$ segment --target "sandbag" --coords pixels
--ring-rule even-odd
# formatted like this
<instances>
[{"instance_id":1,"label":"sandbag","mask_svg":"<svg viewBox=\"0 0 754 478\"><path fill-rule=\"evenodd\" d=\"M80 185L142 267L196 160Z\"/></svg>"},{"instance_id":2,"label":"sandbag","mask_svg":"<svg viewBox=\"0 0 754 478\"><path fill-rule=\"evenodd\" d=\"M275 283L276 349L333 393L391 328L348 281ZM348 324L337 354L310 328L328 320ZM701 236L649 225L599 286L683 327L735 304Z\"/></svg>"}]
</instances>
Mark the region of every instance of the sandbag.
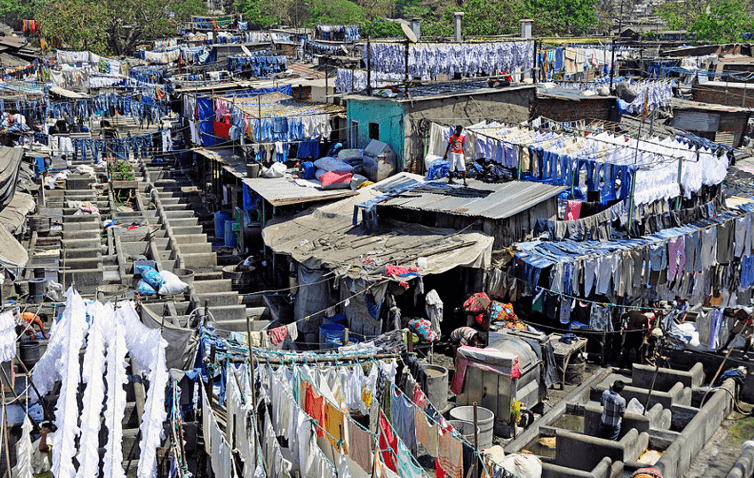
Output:
<instances>
[{"instance_id":1,"label":"sandbag","mask_svg":"<svg viewBox=\"0 0 754 478\"><path fill-rule=\"evenodd\" d=\"M161 271L160 275L164 281L158 292L161 295L170 295L179 294L185 292L188 287L188 284L184 282L175 274L169 271Z\"/></svg>"},{"instance_id":2,"label":"sandbag","mask_svg":"<svg viewBox=\"0 0 754 478\"><path fill-rule=\"evenodd\" d=\"M320 178L323 189L332 189L349 188L353 175L349 172L342 172L333 171L323 174Z\"/></svg>"},{"instance_id":3,"label":"sandbag","mask_svg":"<svg viewBox=\"0 0 754 478\"><path fill-rule=\"evenodd\" d=\"M338 160L345 161L356 159L363 159L363 149L344 149L339 151L337 157Z\"/></svg>"},{"instance_id":4,"label":"sandbag","mask_svg":"<svg viewBox=\"0 0 754 478\"><path fill-rule=\"evenodd\" d=\"M326 171L348 172L352 172L353 168L352 166L344 162L334 158L328 157L323 157L314 162L314 164L318 169L322 169Z\"/></svg>"},{"instance_id":5,"label":"sandbag","mask_svg":"<svg viewBox=\"0 0 754 478\"><path fill-rule=\"evenodd\" d=\"M516 453L504 457L500 465L506 470L519 478L541 478L542 474L542 464L540 459L534 455L530 454Z\"/></svg>"},{"instance_id":6,"label":"sandbag","mask_svg":"<svg viewBox=\"0 0 754 478\"><path fill-rule=\"evenodd\" d=\"M261 176L265 178L276 178L283 177L285 173L286 169L285 164L281 162L277 162L268 168L263 170Z\"/></svg>"},{"instance_id":7,"label":"sandbag","mask_svg":"<svg viewBox=\"0 0 754 478\"><path fill-rule=\"evenodd\" d=\"M140 295L145 296L152 296L157 293L155 289L142 278L137 284L137 291Z\"/></svg>"},{"instance_id":8,"label":"sandbag","mask_svg":"<svg viewBox=\"0 0 754 478\"><path fill-rule=\"evenodd\" d=\"M135 273L141 275L144 281L152 287L155 291L159 289L163 284L164 280L160 274L154 268L147 266L141 265L135 266Z\"/></svg>"},{"instance_id":9,"label":"sandbag","mask_svg":"<svg viewBox=\"0 0 754 478\"><path fill-rule=\"evenodd\" d=\"M351 180L350 187L353 191L354 190L358 189L360 185L364 182L368 180L366 177L358 174L354 174Z\"/></svg>"}]
</instances>

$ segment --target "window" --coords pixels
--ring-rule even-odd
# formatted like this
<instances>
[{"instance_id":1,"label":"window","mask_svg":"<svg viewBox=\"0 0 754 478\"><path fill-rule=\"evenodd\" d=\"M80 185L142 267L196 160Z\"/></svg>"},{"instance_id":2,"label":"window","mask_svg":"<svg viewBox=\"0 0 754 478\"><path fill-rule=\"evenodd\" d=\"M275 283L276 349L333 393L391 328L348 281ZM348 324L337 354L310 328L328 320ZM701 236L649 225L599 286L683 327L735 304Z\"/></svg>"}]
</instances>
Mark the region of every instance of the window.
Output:
<instances>
[{"instance_id":1,"label":"window","mask_svg":"<svg viewBox=\"0 0 754 478\"><path fill-rule=\"evenodd\" d=\"M377 123L371 123L370 121L369 126L369 139L379 140L379 124Z\"/></svg>"}]
</instances>

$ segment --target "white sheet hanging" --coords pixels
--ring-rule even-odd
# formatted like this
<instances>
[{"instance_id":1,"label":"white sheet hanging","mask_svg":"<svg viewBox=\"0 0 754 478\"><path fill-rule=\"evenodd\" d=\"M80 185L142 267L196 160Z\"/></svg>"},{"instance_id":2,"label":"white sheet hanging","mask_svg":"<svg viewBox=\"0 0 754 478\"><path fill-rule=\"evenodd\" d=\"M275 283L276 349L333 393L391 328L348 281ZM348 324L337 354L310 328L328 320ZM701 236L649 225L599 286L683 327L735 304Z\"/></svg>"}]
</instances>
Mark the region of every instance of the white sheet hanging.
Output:
<instances>
[{"instance_id":1,"label":"white sheet hanging","mask_svg":"<svg viewBox=\"0 0 754 478\"><path fill-rule=\"evenodd\" d=\"M16 344L15 321L13 313L10 310L0 314L0 363L7 362L14 359L16 353Z\"/></svg>"},{"instance_id":2,"label":"white sheet hanging","mask_svg":"<svg viewBox=\"0 0 754 478\"><path fill-rule=\"evenodd\" d=\"M100 415L105 395L104 373L105 369L105 326L109 327L114 322L112 308L108 303L109 311L98 301L94 301L87 310L91 320L82 370L83 380L87 385L83 396L81 424L81 434L78 459L79 467L76 474L76 478L97 478L99 470L99 447Z\"/></svg>"},{"instance_id":3,"label":"white sheet hanging","mask_svg":"<svg viewBox=\"0 0 754 478\"><path fill-rule=\"evenodd\" d=\"M73 478L76 473L73 463L73 459L76 453L75 444L75 439L79 434L80 430L78 426L79 412L77 397L80 375L79 352L83 345L86 328L86 309L84 301L76 291L71 288L66 292L67 301L64 316L68 315L67 328L56 327L56 335L61 335L63 344L60 359L55 365L60 370L62 383L55 411L55 423L58 428L53 439L52 448L52 473L57 478Z\"/></svg>"}]
</instances>

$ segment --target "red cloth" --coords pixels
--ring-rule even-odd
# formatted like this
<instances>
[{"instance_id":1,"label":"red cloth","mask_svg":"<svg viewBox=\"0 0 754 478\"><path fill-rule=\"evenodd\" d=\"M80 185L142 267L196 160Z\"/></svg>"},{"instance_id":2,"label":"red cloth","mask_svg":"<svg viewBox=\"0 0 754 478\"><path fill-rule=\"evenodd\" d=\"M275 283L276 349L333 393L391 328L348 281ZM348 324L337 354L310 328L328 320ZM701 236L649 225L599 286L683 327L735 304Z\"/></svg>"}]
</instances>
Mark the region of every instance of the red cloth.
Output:
<instances>
[{"instance_id":1,"label":"red cloth","mask_svg":"<svg viewBox=\"0 0 754 478\"><path fill-rule=\"evenodd\" d=\"M379 448L384 451L381 452L382 458L386 466L392 471L397 473L397 470L393 456L393 453L397 451L398 448L397 443L397 437L393 432L390 426L387 422L386 416L382 410L380 410L380 427L381 431L379 435Z\"/></svg>"},{"instance_id":2,"label":"red cloth","mask_svg":"<svg viewBox=\"0 0 754 478\"><path fill-rule=\"evenodd\" d=\"M386 264L386 272L388 276L410 274L414 274L418 275L418 268L406 267L401 267L390 265L392 264Z\"/></svg>"},{"instance_id":3,"label":"red cloth","mask_svg":"<svg viewBox=\"0 0 754 478\"><path fill-rule=\"evenodd\" d=\"M305 382L304 412L318 423L319 427L315 427L319 437L324 437L324 433L322 429L324 426L324 401L323 397L317 394L309 382Z\"/></svg>"},{"instance_id":4,"label":"red cloth","mask_svg":"<svg viewBox=\"0 0 754 478\"><path fill-rule=\"evenodd\" d=\"M350 184L353 177L353 174L350 172L344 172L330 171L320 176L320 180L323 187L326 186L331 186L337 184Z\"/></svg>"},{"instance_id":5,"label":"red cloth","mask_svg":"<svg viewBox=\"0 0 754 478\"><path fill-rule=\"evenodd\" d=\"M464 310L468 313L477 314L481 312L486 311L489 306L491 301L488 295L484 292L480 292L475 294L474 294L465 301L463 305Z\"/></svg>"},{"instance_id":6,"label":"red cloth","mask_svg":"<svg viewBox=\"0 0 754 478\"><path fill-rule=\"evenodd\" d=\"M288 329L287 330L287 326L283 326L267 331L272 345L276 345L283 341L286 338Z\"/></svg>"},{"instance_id":7,"label":"red cloth","mask_svg":"<svg viewBox=\"0 0 754 478\"><path fill-rule=\"evenodd\" d=\"M227 123L219 122L214 122L214 136L226 139L230 139L229 133L229 129L230 129L232 125Z\"/></svg>"},{"instance_id":8,"label":"red cloth","mask_svg":"<svg viewBox=\"0 0 754 478\"><path fill-rule=\"evenodd\" d=\"M566 204L565 215L565 220L575 220L580 218L580 213L582 202L574 200L568 200Z\"/></svg>"}]
</instances>

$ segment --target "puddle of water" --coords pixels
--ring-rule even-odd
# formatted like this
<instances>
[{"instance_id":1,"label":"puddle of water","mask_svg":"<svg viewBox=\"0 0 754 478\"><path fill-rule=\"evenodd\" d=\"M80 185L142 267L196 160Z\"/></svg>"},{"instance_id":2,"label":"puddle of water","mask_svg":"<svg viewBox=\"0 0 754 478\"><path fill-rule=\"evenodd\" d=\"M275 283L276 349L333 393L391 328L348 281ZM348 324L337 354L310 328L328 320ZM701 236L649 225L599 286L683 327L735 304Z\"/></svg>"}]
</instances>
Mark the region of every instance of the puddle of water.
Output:
<instances>
[{"instance_id":1,"label":"puddle of water","mask_svg":"<svg viewBox=\"0 0 754 478\"><path fill-rule=\"evenodd\" d=\"M572 415L564 414L551 426L577 432L583 432L584 426L584 417Z\"/></svg>"},{"instance_id":2,"label":"puddle of water","mask_svg":"<svg viewBox=\"0 0 754 478\"><path fill-rule=\"evenodd\" d=\"M555 448L550 448L539 443L540 438L536 438L523 447L522 452L525 450L533 454L538 456L543 457L554 459L556 451Z\"/></svg>"}]
</instances>

